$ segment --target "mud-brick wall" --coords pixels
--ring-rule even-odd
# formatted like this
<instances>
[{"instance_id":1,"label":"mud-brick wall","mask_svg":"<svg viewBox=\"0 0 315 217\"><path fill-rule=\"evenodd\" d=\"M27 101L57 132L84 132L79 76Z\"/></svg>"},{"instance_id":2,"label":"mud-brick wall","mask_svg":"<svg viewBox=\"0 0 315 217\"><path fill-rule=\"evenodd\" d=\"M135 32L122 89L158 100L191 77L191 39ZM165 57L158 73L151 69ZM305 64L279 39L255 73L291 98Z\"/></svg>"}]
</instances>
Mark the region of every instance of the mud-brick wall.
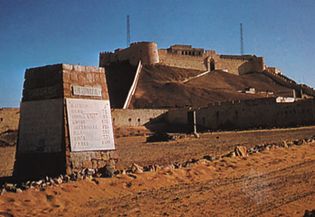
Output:
<instances>
[{"instance_id":1,"label":"mud-brick wall","mask_svg":"<svg viewBox=\"0 0 315 217\"><path fill-rule=\"evenodd\" d=\"M197 121L198 125L203 126L209 129L215 130L242 129L259 128L288 127L315 124L315 100L305 100L292 103L276 103L274 99L260 99L258 100L252 100L240 101L233 103L227 103L219 105L215 105L197 110Z\"/></svg>"},{"instance_id":2,"label":"mud-brick wall","mask_svg":"<svg viewBox=\"0 0 315 217\"><path fill-rule=\"evenodd\" d=\"M264 70L264 61L262 57L257 57L253 56L250 58L242 58L242 56L234 57L235 56L229 57L229 55L221 55L219 61L218 61L220 68L224 70L228 70L229 73L236 74L236 75L245 74L251 72L260 72Z\"/></svg>"},{"instance_id":3,"label":"mud-brick wall","mask_svg":"<svg viewBox=\"0 0 315 217\"><path fill-rule=\"evenodd\" d=\"M182 68L199 70L204 71L208 70L203 56L192 56L176 54L167 53L167 50L161 50L163 49L159 50L159 54L160 64L166 65L168 66Z\"/></svg>"},{"instance_id":4,"label":"mud-brick wall","mask_svg":"<svg viewBox=\"0 0 315 217\"><path fill-rule=\"evenodd\" d=\"M142 64L152 64L159 63L159 57L158 53L157 44L153 42L138 42L136 43L132 43L129 48L119 50L114 53L107 53L109 52L100 53L99 64L99 66L103 67L113 62L126 61L128 60L131 65L136 66L141 59Z\"/></svg>"},{"instance_id":5,"label":"mud-brick wall","mask_svg":"<svg viewBox=\"0 0 315 217\"><path fill-rule=\"evenodd\" d=\"M131 127L144 126L148 124L153 124L159 121L164 121L165 119L166 114L168 110L162 109L115 109L113 110L112 111L112 115L113 123L114 127Z\"/></svg>"},{"instance_id":6,"label":"mud-brick wall","mask_svg":"<svg viewBox=\"0 0 315 217\"><path fill-rule=\"evenodd\" d=\"M228 70L229 73L238 75L240 74L239 69L242 65L244 65L249 62L248 61L243 59L229 58L220 58L220 65L222 69L227 70Z\"/></svg>"},{"instance_id":7,"label":"mud-brick wall","mask_svg":"<svg viewBox=\"0 0 315 217\"><path fill-rule=\"evenodd\" d=\"M180 125L184 125L188 124L188 117L187 113L189 110L185 108L180 108L182 109L172 109L168 111L167 116L167 121L169 124Z\"/></svg>"}]
</instances>

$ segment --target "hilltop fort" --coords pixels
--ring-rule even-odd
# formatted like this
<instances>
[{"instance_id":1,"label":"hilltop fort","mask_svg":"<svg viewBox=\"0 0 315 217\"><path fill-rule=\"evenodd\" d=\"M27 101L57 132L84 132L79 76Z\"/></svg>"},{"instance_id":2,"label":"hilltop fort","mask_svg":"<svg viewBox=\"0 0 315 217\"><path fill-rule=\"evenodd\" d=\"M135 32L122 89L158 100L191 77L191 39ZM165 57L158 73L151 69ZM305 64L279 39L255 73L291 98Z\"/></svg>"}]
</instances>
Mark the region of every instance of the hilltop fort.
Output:
<instances>
[{"instance_id":1,"label":"hilltop fort","mask_svg":"<svg viewBox=\"0 0 315 217\"><path fill-rule=\"evenodd\" d=\"M157 44L153 42L137 42L131 44L129 48L123 49L116 49L115 52L104 52L100 53L100 66L103 67L112 63L124 61L128 61L132 65L136 66L140 60L143 65L156 64L161 64L167 66L189 69L200 70L222 70L234 74L242 74L255 71L259 72L265 69L264 61L263 57L257 57L254 55L222 55L213 50L206 50L202 48L194 48L190 45L173 45L166 49L158 49Z\"/></svg>"},{"instance_id":2,"label":"hilltop fort","mask_svg":"<svg viewBox=\"0 0 315 217\"><path fill-rule=\"evenodd\" d=\"M112 108L160 108L199 107L206 106L211 103L235 100L256 99L273 97L280 101L287 102L315 96L315 91L305 85L301 85L282 74L279 69L265 65L263 57L258 57L255 55L227 55L219 54L213 50L208 50L201 48L195 48L190 45L173 45L166 49L158 49L156 42L138 42L130 44L130 47L123 49L117 49L113 52L101 52L99 59L99 67L106 67L106 74Z\"/></svg>"}]
</instances>

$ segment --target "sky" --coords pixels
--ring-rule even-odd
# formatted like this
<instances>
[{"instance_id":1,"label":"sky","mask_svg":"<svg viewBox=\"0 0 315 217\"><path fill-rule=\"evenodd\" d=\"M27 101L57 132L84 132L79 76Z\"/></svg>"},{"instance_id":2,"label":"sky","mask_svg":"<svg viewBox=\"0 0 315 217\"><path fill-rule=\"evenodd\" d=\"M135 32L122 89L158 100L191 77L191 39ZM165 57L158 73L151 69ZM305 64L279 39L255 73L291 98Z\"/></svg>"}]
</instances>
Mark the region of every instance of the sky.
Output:
<instances>
[{"instance_id":1,"label":"sky","mask_svg":"<svg viewBox=\"0 0 315 217\"><path fill-rule=\"evenodd\" d=\"M113 51L114 49L127 47L126 16L130 14L131 32L131 42L142 41L152 41L157 42L159 48L166 48L173 44L189 44L196 47L215 50L220 54L240 54L240 23L243 23L244 53L264 56L266 65L278 67L284 74L300 83L315 87L315 0L309 0L193 0L71 0L0 0L0 107L18 107L20 103L25 70L34 67L59 63L63 63L98 66L99 51Z\"/></svg>"}]
</instances>

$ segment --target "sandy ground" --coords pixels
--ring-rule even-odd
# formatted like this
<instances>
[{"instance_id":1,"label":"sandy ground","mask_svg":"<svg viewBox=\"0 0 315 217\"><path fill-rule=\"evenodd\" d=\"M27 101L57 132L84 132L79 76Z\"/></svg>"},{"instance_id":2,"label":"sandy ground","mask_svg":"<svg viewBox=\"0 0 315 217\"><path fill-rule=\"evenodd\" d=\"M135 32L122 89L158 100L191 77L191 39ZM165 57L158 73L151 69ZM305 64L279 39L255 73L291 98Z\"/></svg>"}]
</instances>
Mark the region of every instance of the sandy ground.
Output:
<instances>
[{"instance_id":1,"label":"sandy ground","mask_svg":"<svg viewBox=\"0 0 315 217\"><path fill-rule=\"evenodd\" d=\"M214 156L221 155L232 150L238 145L242 145L248 147L252 147L259 144L272 143L280 142L286 140L290 140L307 138L315 135L315 126L283 129L259 130L239 131L206 133L200 134L200 138L189 137L172 141L166 142L146 143L145 137L121 137L116 139L117 149L120 159L118 166L121 168L129 166L134 162L141 165L157 164L166 165L175 162L183 162L189 159L196 158L196 159L201 158L205 155L210 155Z\"/></svg>"},{"instance_id":2,"label":"sandy ground","mask_svg":"<svg viewBox=\"0 0 315 217\"><path fill-rule=\"evenodd\" d=\"M201 158L205 155L210 155L214 156L221 155L230 151L236 146L240 144L248 147L252 147L258 144L270 143L275 142L280 142L284 140L290 140L306 138L315 135L315 126L306 127L285 129L262 130L222 132L200 134L202 135L198 139L191 137L184 138L173 141L166 142L146 143L146 139L144 136L124 137L117 138L115 139L117 151L120 158L117 167L120 169L128 167L133 163L136 163L140 165L156 164L165 165L176 162L183 162L193 158ZM0 176L8 176L12 175L15 156L15 147L0 147L0 158L2 162L0 165Z\"/></svg>"},{"instance_id":3,"label":"sandy ground","mask_svg":"<svg viewBox=\"0 0 315 217\"><path fill-rule=\"evenodd\" d=\"M201 162L189 168L172 170L167 168L156 172L138 174L133 177L126 175L120 175L114 178L98 178L99 184L87 180L69 183L58 186L48 187L45 191L41 191L32 189L21 193L7 193L0 197L0 216L144 216L303 216L306 209L315 209L315 143L306 145L287 148L277 148L244 157L225 158L211 162Z\"/></svg>"}]
</instances>

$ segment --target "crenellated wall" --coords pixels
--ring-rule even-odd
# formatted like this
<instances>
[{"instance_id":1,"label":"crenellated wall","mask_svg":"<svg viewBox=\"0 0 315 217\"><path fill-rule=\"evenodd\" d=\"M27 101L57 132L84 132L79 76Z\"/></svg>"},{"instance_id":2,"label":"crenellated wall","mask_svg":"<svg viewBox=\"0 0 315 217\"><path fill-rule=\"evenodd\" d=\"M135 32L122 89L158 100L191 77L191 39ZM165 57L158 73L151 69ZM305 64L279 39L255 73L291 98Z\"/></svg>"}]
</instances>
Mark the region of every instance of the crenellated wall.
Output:
<instances>
[{"instance_id":1,"label":"crenellated wall","mask_svg":"<svg viewBox=\"0 0 315 217\"><path fill-rule=\"evenodd\" d=\"M242 129L261 128L284 127L289 127L311 125L315 123L315 100L313 99L302 100L291 103L277 103L275 98L265 98L263 99L248 100L227 102L211 104L207 107L201 108L196 110L197 121L197 125L202 128L206 128L212 130L223 130ZM188 121L187 117L188 109L180 109L178 110L170 110L167 115L168 122L172 124L188 125Z\"/></svg>"},{"instance_id":2,"label":"crenellated wall","mask_svg":"<svg viewBox=\"0 0 315 217\"><path fill-rule=\"evenodd\" d=\"M264 62L262 57L257 57L254 55L219 55L213 50L205 50L201 48L194 48L190 45L174 45L166 49L158 49L156 43L152 42L139 42L135 43L132 43L129 48L123 49L118 49L113 52L104 52L100 53L100 59L99 66L102 67L114 62L129 61L130 64L136 66L141 59L142 64L154 64L159 63L167 66L190 69L205 71L209 69L211 70L223 70L233 74L244 74L250 72L260 72L264 70Z\"/></svg>"},{"instance_id":3,"label":"crenellated wall","mask_svg":"<svg viewBox=\"0 0 315 217\"><path fill-rule=\"evenodd\" d=\"M153 42L135 42L137 43L132 43L129 48L123 49L116 49L114 53L110 52L104 52L100 53L99 66L102 67L109 64L113 62L119 62L128 60L130 64L136 66L140 60L144 64L152 64L159 63L159 57L158 53L157 44Z\"/></svg>"},{"instance_id":4,"label":"crenellated wall","mask_svg":"<svg viewBox=\"0 0 315 217\"><path fill-rule=\"evenodd\" d=\"M168 53L167 50L161 49L159 49L159 53L158 51L160 62L158 63L165 65L173 67L183 68L199 70L203 71L207 70L207 66L206 64L203 56L191 56L178 54Z\"/></svg>"}]
</instances>

